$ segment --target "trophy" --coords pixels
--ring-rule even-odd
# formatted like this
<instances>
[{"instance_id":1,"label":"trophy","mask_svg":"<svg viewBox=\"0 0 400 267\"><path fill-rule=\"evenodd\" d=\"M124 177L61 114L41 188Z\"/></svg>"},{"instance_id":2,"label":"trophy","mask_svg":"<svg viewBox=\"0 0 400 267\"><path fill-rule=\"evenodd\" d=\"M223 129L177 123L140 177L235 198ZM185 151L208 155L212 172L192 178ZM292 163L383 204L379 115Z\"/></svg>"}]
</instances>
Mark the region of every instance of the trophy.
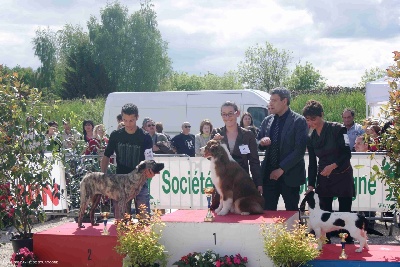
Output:
<instances>
[{"instance_id":1,"label":"trophy","mask_svg":"<svg viewBox=\"0 0 400 267\"><path fill-rule=\"evenodd\" d=\"M109 212L105 212L101 213L101 214L103 218L102 222L103 221L104 226L103 230L101 234L104 235L109 235L109 230L108 232L107 225L108 217L110 213Z\"/></svg>"},{"instance_id":2,"label":"trophy","mask_svg":"<svg viewBox=\"0 0 400 267\"><path fill-rule=\"evenodd\" d=\"M212 213L211 212L211 201L212 195L214 191L214 188L212 187L207 187L205 188L204 189L204 193L206 194L208 205L208 211L206 217L204 219L205 222L212 222L214 221L214 217Z\"/></svg>"},{"instance_id":3,"label":"trophy","mask_svg":"<svg viewBox=\"0 0 400 267\"><path fill-rule=\"evenodd\" d=\"M348 234L346 233L340 233L339 236L341 238L342 250L341 255L340 253L339 259L347 259L347 254L345 252L345 248L346 240L345 240L348 236Z\"/></svg>"}]
</instances>

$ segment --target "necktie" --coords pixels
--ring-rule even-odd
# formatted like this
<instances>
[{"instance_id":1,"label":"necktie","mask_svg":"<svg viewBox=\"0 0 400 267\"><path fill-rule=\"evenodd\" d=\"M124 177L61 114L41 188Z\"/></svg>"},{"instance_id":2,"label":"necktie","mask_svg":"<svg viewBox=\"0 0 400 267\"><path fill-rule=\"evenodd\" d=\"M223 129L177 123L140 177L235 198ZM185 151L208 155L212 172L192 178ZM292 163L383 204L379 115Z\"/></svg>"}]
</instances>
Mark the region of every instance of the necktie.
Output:
<instances>
[{"instance_id":1,"label":"necktie","mask_svg":"<svg viewBox=\"0 0 400 267\"><path fill-rule=\"evenodd\" d=\"M269 156L270 156L270 166L273 168L271 169L275 169L279 167L278 156L279 158L279 142L278 138L279 134L279 118L277 117L274 119L276 120L274 126L272 130L272 137Z\"/></svg>"}]
</instances>

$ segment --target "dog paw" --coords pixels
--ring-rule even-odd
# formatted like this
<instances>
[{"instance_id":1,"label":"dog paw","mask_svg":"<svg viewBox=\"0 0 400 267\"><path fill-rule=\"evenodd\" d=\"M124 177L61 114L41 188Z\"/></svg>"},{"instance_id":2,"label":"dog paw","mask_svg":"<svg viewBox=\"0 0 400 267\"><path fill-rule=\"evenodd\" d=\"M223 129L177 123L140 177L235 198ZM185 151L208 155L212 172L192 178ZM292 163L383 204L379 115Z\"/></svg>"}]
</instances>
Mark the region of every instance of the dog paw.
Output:
<instances>
[{"instance_id":1,"label":"dog paw","mask_svg":"<svg viewBox=\"0 0 400 267\"><path fill-rule=\"evenodd\" d=\"M85 228L85 226L83 225L78 225L78 228Z\"/></svg>"},{"instance_id":2,"label":"dog paw","mask_svg":"<svg viewBox=\"0 0 400 267\"><path fill-rule=\"evenodd\" d=\"M217 208L215 211L217 214L221 212L222 208Z\"/></svg>"},{"instance_id":3,"label":"dog paw","mask_svg":"<svg viewBox=\"0 0 400 267\"><path fill-rule=\"evenodd\" d=\"M355 250L355 252L360 253L362 252L362 248L359 248Z\"/></svg>"},{"instance_id":4,"label":"dog paw","mask_svg":"<svg viewBox=\"0 0 400 267\"><path fill-rule=\"evenodd\" d=\"M229 213L228 212L227 210L221 210L221 211L216 214L222 216L223 216Z\"/></svg>"},{"instance_id":5,"label":"dog paw","mask_svg":"<svg viewBox=\"0 0 400 267\"><path fill-rule=\"evenodd\" d=\"M250 212L242 212L239 214L244 215L250 215Z\"/></svg>"},{"instance_id":6,"label":"dog paw","mask_svg":"<svg viewBox=\"0 0 400 267\"><path fill-rule=\"evenodd\" d=\"M95 226L99 226L99 223L93 223L90 225Z\"/></svg>"}]
</instances>

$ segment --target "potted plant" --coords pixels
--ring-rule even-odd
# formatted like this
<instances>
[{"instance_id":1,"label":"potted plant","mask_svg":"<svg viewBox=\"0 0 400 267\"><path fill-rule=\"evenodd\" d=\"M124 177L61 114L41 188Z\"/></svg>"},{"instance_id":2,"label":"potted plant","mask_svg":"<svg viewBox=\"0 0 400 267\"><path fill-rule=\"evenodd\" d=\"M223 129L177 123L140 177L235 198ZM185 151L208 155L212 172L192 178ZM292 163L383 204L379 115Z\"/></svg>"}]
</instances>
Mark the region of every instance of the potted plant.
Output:
<instances>
[{"instance_id":1,"label":"potted plant","mask_svg":"<svg viewBox=\"0 0 400 267\"><path fill-rule=\"evenodd\" d=\"M317 247L317 239L312 235L308 233L307 226L297 222L293 225L293 229L288 229L283 219L279 217L274 224L261 224L261 231L264 241L264 251L269 258L271 259L275 266L284 267L288 267L301 266L314 259L320 255L320 252Z\"/></svg>"},{"instance_id":2,"label":"potted plant","mask_svg":"<svg viewBox=\"0 0 400 267\"><path fill-rule=\"evenodd\" d=\"M43 152L47 144L44 132L48 129L43 114L46 108L41 101L41 94L35 89L30 88L22 83L16 75L7 75L0 65L0 111L1 115L0 120L0 223L1 228L5 222L10 223L15 229L12 240L32 239L32 228L34 223L44 219L45 214L42 208L42 190L50 181L53 157L48 158ZM16 253L20 249L13 244L14 250ZM33 246L28 245L31 251Z\"/></svg>"},{"instance_id":3,"label":"potted plant","mask_svg":"<svg viewBox=\"0 0 400 267\"><path fill-rule=\"evenodd\" d=\"M162 229L165 225L161 220L161 213L157 211L151 216L146 212L146 206L141 204L139 208L140 213L136 215L136 219L133 219L131 215L125 214L124 219L115 221L117 232L117 240L118 244L115 248L118 253L125 256L123 263L124 267L132 266L135 267L147 267L166 266L168 256L165 252L165 247L159 242L161 237Z\"/></svg>"}]
</instances>

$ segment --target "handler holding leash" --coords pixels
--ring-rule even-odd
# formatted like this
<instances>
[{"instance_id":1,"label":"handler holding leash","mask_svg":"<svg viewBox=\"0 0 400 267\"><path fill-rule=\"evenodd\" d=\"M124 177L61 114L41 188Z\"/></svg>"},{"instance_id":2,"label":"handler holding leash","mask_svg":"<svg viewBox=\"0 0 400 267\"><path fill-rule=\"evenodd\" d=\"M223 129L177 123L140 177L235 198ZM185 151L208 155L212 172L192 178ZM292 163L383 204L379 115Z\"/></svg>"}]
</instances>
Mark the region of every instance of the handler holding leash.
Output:
<instances>
[{"instance_id":1,"label":"handler holding leash","mask_svg":"<svg viewBox=\"0 0 400 267\"><path fill-rule=\"evenodd\" d=\"M309 152L308 183L308 188L307 193L315 188L320 200L320 209L332 212L332 203L334 197L338 197L339 205L339 212L351 212L352 199L355 195L355 190L353 180L353 170L350 162L351 156L351 152L346 127L338 123L330 122L325 122L323 118L323 106L317 101L313 100L309 100L303 109L303 114L306 119L307 123L313 130L308 139L307 147ZM350 243L352 239L350 236L345 240ZM317 164L317 156L319 160Z\"/></svg>"},{"instance_id":2,"label":"handler holding leash","mask_svg":"<svg viewBox=\"0 0 400 267\"><path fill-rule=\"evenodd\" d=\"M116 156L117 167L116 174L127 174L134 170L139 163L143 160L148 160L153 159L152 149L153 145L152 140L149 134L145 133L143 129L138 127L136 123L139 118L138 110L137 106L131 103L123 105L121 113L125 127L114 131L111 134L101 162L101 171L106 174L110 158L115 152ZM146 205L148 214L150 211L150 200L148 182L145 183L140 192L135 199L135 206L137 212L139 207L142 204ZM115 218L119 219L118 205L117 201L113 200ZM148 169L146 171L146 177L151 178L155 176L154 172ZM130 201L127 206L129 214L132 201Z\"/></svg>"}]
</instances>

